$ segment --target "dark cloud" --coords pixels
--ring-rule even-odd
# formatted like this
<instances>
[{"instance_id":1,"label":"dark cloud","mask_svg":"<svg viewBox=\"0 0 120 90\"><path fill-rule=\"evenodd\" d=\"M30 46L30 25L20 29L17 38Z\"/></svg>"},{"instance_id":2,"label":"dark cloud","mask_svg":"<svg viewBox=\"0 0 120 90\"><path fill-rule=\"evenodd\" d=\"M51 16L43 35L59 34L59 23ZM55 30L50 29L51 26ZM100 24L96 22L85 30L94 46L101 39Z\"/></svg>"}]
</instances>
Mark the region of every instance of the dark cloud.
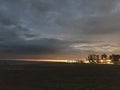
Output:
<instances>
[{"instance_id":1,"label":"dark cloud","mask_svg":"<svg viewBox=\"0 0 120 90\"><path fill-rule=\"evenodd\" d=\"M118 53L119 46L118 41L119 43L120 23L120 1L118 0L85 0L18 0L0 0L0 52L9 53L13 53L13 56L15 53L24 54L39 54L60 53L64 53L62 52L70 53L75 52L79 53L81 52L86 53L91 51L92 52L103 52L104 48L108 49L112 48L111 51L117 51ZM110 49L106 51L110 52Z\"/></svg>"},{"instance_id":2,"label":"dark cloud","mask_svg":"<svg viewBox=\"0 0 120 90\"><path fill-rule=\"evenodd\" d=\"M58 53L64 51L69 48L68 43L65 41L54 39L48 39L42 38L44 39L36 40L30 40L26 41L24 40L23 42L23 40L9 42L7 41L6 43L4 39L4 42L1 42L0 49L1 51L0 52L12 53L14 54L19 53L28 55L26 54L41 54L54 53Z\"/></svg>"},{"instance_id":3,"label":"dark cloud","mask_svg":"<svg viewBox=\"0 0 120 90\"><path fill-rule=\"evenodd\" d=\"M84 28L83 26L84 31L82 31L86 34L90 34L94 35L98 34L96 35L109 34L113 34L120 33L120 29L119 31L120 27L120 23L119 25L120 19L120 17L112 16L111 17L107 17L99 18L95 19L97 18L93 19L95 18L88 20L88 21L84 23Z\"/></svg>"}]
</instances>

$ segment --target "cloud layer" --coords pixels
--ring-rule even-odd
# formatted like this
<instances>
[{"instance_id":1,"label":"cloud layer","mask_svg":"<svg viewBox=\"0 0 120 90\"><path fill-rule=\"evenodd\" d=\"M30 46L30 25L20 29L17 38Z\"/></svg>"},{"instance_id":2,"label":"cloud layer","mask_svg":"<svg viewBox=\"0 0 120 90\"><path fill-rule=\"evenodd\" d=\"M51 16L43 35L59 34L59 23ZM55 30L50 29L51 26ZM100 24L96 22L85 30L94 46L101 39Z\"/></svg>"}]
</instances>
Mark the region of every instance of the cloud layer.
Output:
<instances>
[{"instance_id":1,"label":"cloud layer","mask_svg":"<svg viewBox=\"0 0 120 90\"><path fill-rule=\"evenodd\" d=\"M99 52L101 53L106 51L109 52L119 53L119 48L120 50L119 44L120 22L120 1L118 0L90 0L92 1L86 0L23 0L17 1L19 0L0 0L0 53L9 54L9 53L14 56L14 54L19 54L17 55L25 54L29 56L29 55L33 55L38 54L36 55L54 53L52 54L61 53L82 53L86 54L86 52Z\"/></svg>"}]
</instances>

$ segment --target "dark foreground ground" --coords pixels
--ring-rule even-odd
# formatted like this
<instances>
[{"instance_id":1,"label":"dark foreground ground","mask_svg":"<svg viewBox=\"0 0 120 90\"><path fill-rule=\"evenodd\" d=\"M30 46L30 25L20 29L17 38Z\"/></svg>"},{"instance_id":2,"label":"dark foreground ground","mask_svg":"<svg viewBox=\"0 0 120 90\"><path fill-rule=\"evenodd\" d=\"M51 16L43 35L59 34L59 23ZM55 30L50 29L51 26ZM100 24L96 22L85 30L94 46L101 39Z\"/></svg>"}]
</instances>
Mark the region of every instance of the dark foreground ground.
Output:
<instances>
[{"instance_id":1,"label":"dark foreground ground","mask_svg":"<svg viewBox=\"0 0 120 90\"><path fill-rule=\"evenodd\" d=\"M73 64L55 63L47 63L45 64L40 64L22 65L1 65L0 68L0 90L120 90L120 66L116 65L106 65L80 64Z\"/></svg>"}]
</instances>

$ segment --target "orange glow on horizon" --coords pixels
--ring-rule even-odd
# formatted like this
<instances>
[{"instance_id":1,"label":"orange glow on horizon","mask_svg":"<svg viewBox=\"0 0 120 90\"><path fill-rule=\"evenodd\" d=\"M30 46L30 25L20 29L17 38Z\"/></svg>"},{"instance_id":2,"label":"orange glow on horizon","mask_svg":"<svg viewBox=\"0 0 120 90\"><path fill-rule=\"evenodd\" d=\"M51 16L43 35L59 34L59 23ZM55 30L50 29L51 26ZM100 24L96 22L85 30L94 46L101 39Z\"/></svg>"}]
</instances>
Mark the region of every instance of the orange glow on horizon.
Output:
<instances>
[{"instance_id":1,"label":"orange glow on horizon","mask_svg":"<svg viewBox=\"0 0 120 90\"><path fill-rule=\"evenodd\" d=\"M27 61L31 62L29 61L38 62L67 62L69 60L58 60L46 59L14 59L16 60Z\"/></svg>"},{"instance_id":2,"label":"orange glow on horizon","mask_svg":"<svg viewBox=\"0 0 120 90\"><path fill-rule=\"evenodd\" d=\"M35 60L33 61L42 62L67 62L69 60Z\"/></svg>"}]
</instances>

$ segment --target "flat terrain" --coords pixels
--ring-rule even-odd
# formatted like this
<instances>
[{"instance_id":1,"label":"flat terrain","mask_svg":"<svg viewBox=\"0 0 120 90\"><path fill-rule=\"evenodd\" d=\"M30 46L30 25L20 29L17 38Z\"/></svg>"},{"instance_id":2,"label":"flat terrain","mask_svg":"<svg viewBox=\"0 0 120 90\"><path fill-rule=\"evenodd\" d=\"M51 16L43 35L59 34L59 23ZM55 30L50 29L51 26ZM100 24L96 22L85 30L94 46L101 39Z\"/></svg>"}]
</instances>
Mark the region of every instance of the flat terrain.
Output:
<instances>
[{"instance_id":1,"label":"flat terrain","mask_svg":"<svg viewBox=\"0 0 120 90\"><path fill-rule=\"evenodd\" d=\"M21 65L1 65L0 68L0 90L120 90L120 66L118 65L104 65L86 64L74 64L56 63L45 63L43 64L39 64Z\"/></svg>"}]
</instances>

